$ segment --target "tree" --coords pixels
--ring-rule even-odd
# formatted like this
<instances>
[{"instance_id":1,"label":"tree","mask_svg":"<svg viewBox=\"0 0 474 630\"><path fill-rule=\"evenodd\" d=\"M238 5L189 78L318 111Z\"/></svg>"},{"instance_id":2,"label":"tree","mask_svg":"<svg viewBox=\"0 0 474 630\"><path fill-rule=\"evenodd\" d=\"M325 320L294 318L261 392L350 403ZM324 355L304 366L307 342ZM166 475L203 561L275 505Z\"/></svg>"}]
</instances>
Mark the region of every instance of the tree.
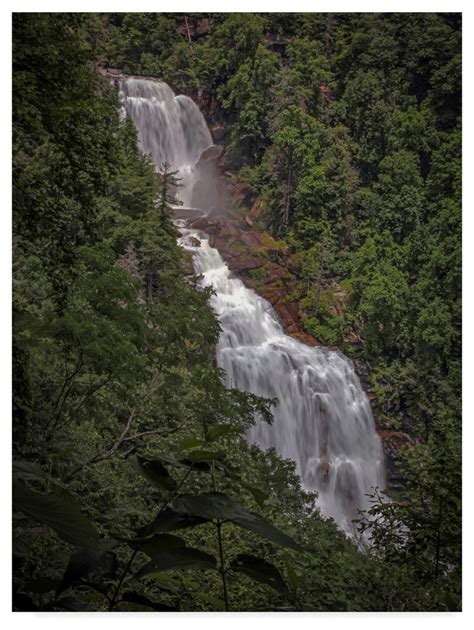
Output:
<instances>
[{"instance_id":1,"label":"tree","mask_svg":"<svg viewBox=\"0 0 474 630\"><path fill-rule=\"evenodd\" d=\"M324 99L322 95L321 88L328 88L328 84L332 83L332 76L329 70L327 61L322 51L322 46L317 41L295 37L287 47L288 63L289 67L294 71L294 82L298 87L299 91L309 113L314 116L318 116L323 112Z\"/></svg>"},{"instance_id":2,"label":"tree","mask_svg":"<svg viewBox=\"0 0 474 630\"><path fill-rule=\"evenodd\" d=\"M237 161L241 163L246 159L253 163L257 163L263 152L268 134L269 124L269 114L271 110L271 98L275 72L278 65L278 57L260 45L255 52L255 56L241 64L236 72L220 91L223 106L232 114L235 120L231 127L231 148Z\"/></svg>"},{"instance_id":3,"label":"tree","mask_svg":"<svg viewBox=\"0 0 474 630\"><path fill-rule=\"evenodd\" d=\"M391 567L391 580L401 580L407 598L406 609L421 608L435 610L459 610L461 606L461 577L460 573L462 536L461 515L461 443L458 425L446 415L441 415L435 421L426 443L416 445L400 454L400 466L404 480L403 490L391 501L374 495L374 503L362 521L362 531L369 531L371 538L371 554L381 559Z\"/></svg>"}]
</instances>

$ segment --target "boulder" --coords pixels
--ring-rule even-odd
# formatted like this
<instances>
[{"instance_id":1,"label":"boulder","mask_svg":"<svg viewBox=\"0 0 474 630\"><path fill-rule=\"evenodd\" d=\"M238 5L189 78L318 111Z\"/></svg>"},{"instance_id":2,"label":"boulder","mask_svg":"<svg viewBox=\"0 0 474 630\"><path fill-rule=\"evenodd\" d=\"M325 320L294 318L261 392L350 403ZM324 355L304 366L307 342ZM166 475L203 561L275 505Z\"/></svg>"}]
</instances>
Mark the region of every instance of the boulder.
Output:
<instances>
[{"instance_id":1,"label":"boulder","mask_svg":"<svg viewBox=\"0 0 474 630\"><path fill-rule=\"evenodd\" d=\"M224 148L222 145L214 144L207 148L201 155L198 162L205 161L217 161L222 155Z\"/></svg>"},{"instance_id":2,"label":"boulder","mask_svg":"<svg viewBox=\"0 0 474 630\"><path fill-rule=\"evenodd\" d=\"M218 222L210 220L206 216L201 216L189 222L190 228L204 231L205 232L214 232L218 230L219 226Z\"/></svg>"},{"instance_id":3,"label":"boulder","mask_svg":"<svg viewBox=\"0 0 474 630\"><path fill-rule=\"evenodd\" d=\"M253 269L262 268L265 264L265 259L264 259L243 253L232 256L228 261L228 265L230 270L240 274L247 272Z\"/></svg>"}]
</instances>

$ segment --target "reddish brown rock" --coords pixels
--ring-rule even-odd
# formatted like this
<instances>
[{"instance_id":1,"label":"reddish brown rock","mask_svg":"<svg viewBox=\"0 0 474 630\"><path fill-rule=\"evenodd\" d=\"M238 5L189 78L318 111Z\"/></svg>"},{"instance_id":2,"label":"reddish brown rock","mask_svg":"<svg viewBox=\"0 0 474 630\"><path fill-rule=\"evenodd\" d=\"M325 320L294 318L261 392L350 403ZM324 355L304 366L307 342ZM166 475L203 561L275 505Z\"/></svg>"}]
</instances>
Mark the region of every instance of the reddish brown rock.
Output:
<instances>
[{"instance_id":1,"label":"reddish brown rock","mask_svg":"<svg viewBox=\"0 0 474 630\"><path fill-rule=\"evenodd\" d=\"M378 431L378 434L382 442L385 454L394 457L399 453L401 449L412 446L414 443L412 438L404 432L387 429Z\"/></svg>"},{"instance_id":2,"label":"reddish brown rock","mask_svg":"<svg viewBox=\"0 0 474 630\"><path fill-rule=\"evenodd\" d=\"M120 76L122 73L122 71L118 69L112 68L107 68L96 66L96 71L100 74L107 77L108 76Z\"/></svg>"},{"instance_id":3,"label":"reddish brown rock","mask_svg":"<svg viewBox=\"0 0 474 630\"><path fill-rule=\"evenodd\" d=\"M209 161L218 160L221 156L225 148L221 145L214 144L206 149L200 156L199 161Z\"/></svg>"},{"instance_id":4,"label":"reddish brown rock","mask_svg":"<svg viewBox=\"0 0 474 630\"><path fill-rule=\"evenodd\" d=\"M282 301L275 303L275 308L276 308L283 325L287 330L291 334L298 332L297 321L297 310L294 306Z\"/></svg>"},{"instance_id":5,"label":"reddish brown rock","mask_svg":"<svg viewBox=\"0 0 474 630\"><path fill-rule=\"evenodd\" d=\"M228 265L230 270L236 273L240 274L244 273L254 269L262 268L265 264L265 260L257 257L243 253L232 256L228 260Z\"/></svg>"},{"instance_id":6,"label":"reddish brown rock","mask_svg":"<svg viewBox=\"0 0 474 630\"><path fill-rule=\"evenodd\" d=\"M218 222L211 220L203 216L201 216L189 222L189 226L193 229L201 230L207 232L216 232L219 228Z\"/></svg>"},{"instance_id":7,"label":"reddish brown rock","mask_svg":"<svg viewBox=\"0 0 474 630\"><path fill-rule=\"evenodd\" d=\"M354 332L351 332L346 335L345 340L346 342L354 344L359 344L363 343L363 341L359 335Z\"/></svg>"},{"instance_id":8,"label":"reddish brown rock","mask_svg":"<svg viewBox=\"0 0 474 630\"><path fill-rule=\"evenodd\" d=\"M199 37L209 32L210 28L210 20L207 18L201 18L196 21L196 24L194 30L193 28L194 36L195 37Z\"/></svg>"},{"instance_id":9,"label":"reddish brown rock","mask_svg":"<svg viewBox=\"0 0 474 630\"><path fill-rule=\"evenodd\" d=\"M294 337L303 343L307 345L314 346L318 346L322 345L321 342L307 333L303 331L297 331L291 334Z\"/></svg>"},{"instance_id":10,"label":"reddish brown rock","mask_svg":"<svg viewBox=\"0 0 474 630\"><path fill-rule=\"evenodd\" d=\"M201 216L189 221L189 226L194 229L202 230L208 234L210 246L217 248L231 271L237 274L247 287L253 289L272 304L286 332L303 343L313 346L321 345L319 341L304 331L302 313L297 303L288 301L288 295L294 291L297 278L286 266L286 254L272 245L274 241L270 235L256 230L251 220L246 221L241 214L234 212L232 218L217 217L219 218ZM248 192L246 185L240 182L234 188L234 196L245 196Z\"/></svg>"},{"instance_id":11,"label":"reddish brown rock","mask_svg":"<svg viewBox=\"0 0 474 630\"><path fill-rule=\"evenodd\" d=\"M335 100L334 99L334 94L329 86L328 86L324 84L320 84L319 88L322 96L329 101Z\"/></svg>"}]
</instances>

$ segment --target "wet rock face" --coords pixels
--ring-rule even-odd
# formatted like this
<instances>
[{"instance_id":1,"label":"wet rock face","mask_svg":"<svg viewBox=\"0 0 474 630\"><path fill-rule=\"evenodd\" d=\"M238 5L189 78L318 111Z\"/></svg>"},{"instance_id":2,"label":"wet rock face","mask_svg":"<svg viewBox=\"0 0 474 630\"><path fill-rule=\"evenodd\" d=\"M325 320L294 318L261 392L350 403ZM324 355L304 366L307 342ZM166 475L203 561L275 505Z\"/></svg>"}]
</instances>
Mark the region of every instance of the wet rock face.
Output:
<instances>
[{"instance_id":1,"label":"wet rock face","mask_svg":"<svg viewBox=\"0 0 474 630\"><path fill-rule=\"evenodd\" d=\"M213 138L214 142L221 142L224 138L224 125L219 123L216 123L210 127L211 134Z\"/></svg>"},{"instance_id":2,"label":"wet rock face","mask_svg":"<svg viewBox=\"0 0 474 630\"><path fill-rule=\"evenodd\" d=\"M218 160L222 156L224 149L223 145L218 145L214 144L208 148L202 153L200 157L200 161L205 161Z\"/></svg>"},{"instance_id":3,"label":"wet rock face","mask_svg":"<svg viewBox=\"0 0 474 630\"><path fill-rule=\"evenodd\" d=\"M214 144L204 150L195 166L196 180L193 188L192 201L193 208L201 208L207 215L220 216L226 216L228 212L228 208L233 207L231 197L231 189L229 181L222 173L222 163L224 159L224 145Z\"/></svg>"},{"instance_id":4,"label":"wet rock face","mask_svg":"<svg viewBox=\"0 0 474 630\"><path fill-rule=\"evenodd\" d=\"M193 229L200 230L208 234L210 245L218 249L231 271L237 274L247 287L251 288L270 302L276 311L286 332L301 341L311 346L321 345L320 342L304 331L301 312L298 304L288 299L289 294L294 291L297 279L286 266L268 258L269 248L268 243L264 242L262 233L254 229L251 223L234 219L213 218L201 216L189 221L189 226Z\"/></svg>"},{"instance_id":5,"label":"wet rock face","mask_svg":"<svg viewBox=\"0 0 474 630\"><path fill-rule=\"evenodd\" d=\"M397 462L400 451L413 446L414 442L412 438L407 433L399 431L395 431L390 429L378 430L378 434L381 440L384 453L386 472L386 476L389 487L394 490L400 489L403 485L403 478L399 470Z\"/></svg>"}]
</instances>

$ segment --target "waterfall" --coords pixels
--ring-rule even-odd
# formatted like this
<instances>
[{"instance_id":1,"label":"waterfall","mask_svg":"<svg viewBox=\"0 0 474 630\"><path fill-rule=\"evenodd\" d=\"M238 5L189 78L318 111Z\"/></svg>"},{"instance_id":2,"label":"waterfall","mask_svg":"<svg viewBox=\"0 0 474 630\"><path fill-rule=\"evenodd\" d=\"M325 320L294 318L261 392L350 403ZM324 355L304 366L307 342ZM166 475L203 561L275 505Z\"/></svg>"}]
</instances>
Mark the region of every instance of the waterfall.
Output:
<instances>
[{"instance_id":1,"label":"waterfall","mask_svg":"<svg viewBox=\"0 0 474 630\"><path fill-rule=\"evenodd\" d=\"M319 493L319 504L322 514L332 518L349 534L353 533L352 519L356 517L358 508L367 507L367 494L375 486L384 487L384 465L381 444L376 432L369 401L350 362L342 353L319 347L310 347L285 334L271 305L243 284L228 268L217 250L211 247L205 233L183 227L179 244L192 253L196 273L202 274L202 284L213 288L214 294L210 301L222 328L216 350L217 364L225 370L226 385L278 400L272 426L259 421L249 430L248 440L266 449L274 446L282 457L294 460L304 488ZM125 110L137 126L141 150L151 154L156 166L166 160L179 170L186 185L192 188L196 183L195 166L200 154L212 141L202 114L190 98L174 95L168 86L160 82L128 78L121 81L121 100ZM192 192L184 190L183 199L191 199Z\"/></svg>"},{"instance_id":2,"label":"waterfall","mask_svg":"<svg viewBox=\"0 0 474 630\"><path fill-rule=\"evenodd\" d=\"M159 81L129 77L121 77L119 85L119 99L125 114L131 118L137 130L140 149L150 157L158 170L166 160L173 169L178 171L182 186L178 191L178 197L186 208L192 206L193 190L197 180L196 165L203 151L213 144L212 138L203 115L192 99L184 95L176 96L168 85Z\"/></svg>"},{"instance_id":3,"label":"waterfall","mask_svg":"<svg viewBox=\"0 0 474 630\"><path fill-rule=\"evenodd\" d=\"M366 493L376 486L384 487L384 469L382 448L376 432L369 401L350 362L342 353L319 347L310 347L285 334L271 305L232 274L216 249L211 247L207 238L202 232L181 228L182 236L179 240L182 247L192 252L196 272L202 275L202 284L214 288L211 305L218 318L222 330L216 349L217 364L225 370L226 385L278 400L272 426L260 421L249 431L248 440L266 449L274 446L281 456L295 460L304 488L319 492L319 504L322 514L332 518L348 533L354 533L351 519L356 517L358 508L367 507Z\"/></svg>"}]
</instances>

